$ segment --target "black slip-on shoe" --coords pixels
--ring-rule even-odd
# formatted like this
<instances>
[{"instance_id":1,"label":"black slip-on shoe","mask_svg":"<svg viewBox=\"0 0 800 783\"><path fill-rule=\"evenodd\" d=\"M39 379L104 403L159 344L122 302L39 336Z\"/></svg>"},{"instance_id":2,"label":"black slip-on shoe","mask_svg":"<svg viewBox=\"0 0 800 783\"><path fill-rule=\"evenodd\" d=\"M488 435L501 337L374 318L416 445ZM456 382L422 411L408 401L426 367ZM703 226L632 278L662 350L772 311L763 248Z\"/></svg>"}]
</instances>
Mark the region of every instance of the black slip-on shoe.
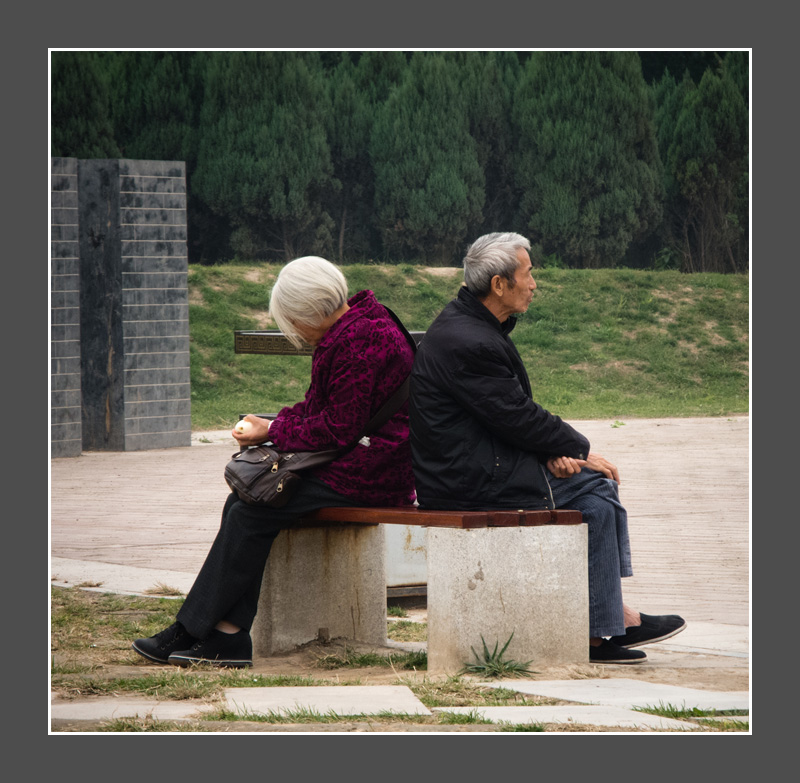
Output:
<instances>
[{"instance_id":1,"label":"black slip-on shoe","mask_svg":"<svg viewBox=\"0 0 800 783\"><path fill-rule=\"evenodd\" d=\"M594 646L590 645L590 653L589 657L591 663L608 664L630 664L641 663L646 660L646 654L642 651L626 649L614 643L607 639L604 639L599 646Z\"/></svg>"},{"instance_id":2,"label":"black slip-on shoe","mask_svg":"<svg viewBox=\"0 0 800 783\"><path fill-rule=\"evenodd\" d=\"M159 663L167 664L169 656L174 651L184 649L193 645L198 640L188 633L181 623L175 622L169 627L150 637L135 640L132 644L132 649L149 660Z\"/></svg>"},{"instance_id":3,"label":"black slip-on shoe","mask_svg":"<svg viewBox=\"0 0 800 783\"><path fill-rule=\"evenodd\" d=\"M252 666L252 642L249 632L243 629L233 634L229 634L215 629L206 639L197 641L188 649L173 652L168 659L169 664L186 667L195 664L209 664L214 666L240 668Z\"/></svg>"},{"instance_id":4,"label":"black slip-on shoe","mask_svg":"<svg viewBox=\"0 0 800 783\"><path fill-rule=\"evenodd\" d=\"M640 612L641 625L628 627L625 634L610 637L612 642L622 647L630 648L662 641L678 634L687 627L686 621L678 615L671 615L651 616Z\"/></svg>"}]
</instances>

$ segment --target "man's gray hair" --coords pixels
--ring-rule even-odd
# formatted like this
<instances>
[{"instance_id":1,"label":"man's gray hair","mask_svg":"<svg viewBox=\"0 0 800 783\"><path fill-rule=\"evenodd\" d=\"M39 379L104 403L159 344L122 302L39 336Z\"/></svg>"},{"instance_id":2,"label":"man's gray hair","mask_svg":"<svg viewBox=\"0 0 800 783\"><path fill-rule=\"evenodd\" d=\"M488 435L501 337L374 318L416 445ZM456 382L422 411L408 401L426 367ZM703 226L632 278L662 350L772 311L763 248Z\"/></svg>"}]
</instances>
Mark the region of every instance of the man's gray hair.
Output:
<instances>
[{"instance_id":1,"label":"man's gray hair","mask_svg":"<svg viewBox=\"0 0 800 783\"><path fill-rule=\"evenodd\" d=\"M301 347L304 343L294 325L299 324L317 327L347 302L348 289L345 277L335 265L321 257L307 256L293 260L282 268L270 296L270 314L281 330L295 346Z\"/></svg>"},{"instance_id":2,"label":"man's gray hair","mask_svg":"<svg viewBox=\"0 0 800 783\"><path fill-rule=\"evenodd\" d=\"M482 299L489 295L492 277L499 275L507 280L513 285L518 263L517 253L520 248L530 251L531 247L529 240L518 233L505 232L507 233L491 233L478 238L469 248L463 260L465 285L471 293Z\"/></svg>"}]
</instances>

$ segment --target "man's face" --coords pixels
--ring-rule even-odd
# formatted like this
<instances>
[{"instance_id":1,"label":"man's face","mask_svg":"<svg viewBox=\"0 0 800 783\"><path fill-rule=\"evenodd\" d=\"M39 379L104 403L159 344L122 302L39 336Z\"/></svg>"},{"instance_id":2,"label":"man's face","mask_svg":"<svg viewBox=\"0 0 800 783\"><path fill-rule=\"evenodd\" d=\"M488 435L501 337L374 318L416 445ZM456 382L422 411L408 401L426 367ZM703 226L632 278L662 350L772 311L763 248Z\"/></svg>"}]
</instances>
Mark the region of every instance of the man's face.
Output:
<instances>
[{"instance_id":1,"label":"man's face","mask_svg":"<svg viewBox=\"0 0 800 783\"><path fill-rule=\"evenodd\" d=\"M526 312L533 298L533 292L537 287L532 275L532 266L528 252L521 247L517 252L518 266L514 278L515 286L507 289L507 299L504 303L511 313L522 313Z\"/></svg>"}]
</instances>

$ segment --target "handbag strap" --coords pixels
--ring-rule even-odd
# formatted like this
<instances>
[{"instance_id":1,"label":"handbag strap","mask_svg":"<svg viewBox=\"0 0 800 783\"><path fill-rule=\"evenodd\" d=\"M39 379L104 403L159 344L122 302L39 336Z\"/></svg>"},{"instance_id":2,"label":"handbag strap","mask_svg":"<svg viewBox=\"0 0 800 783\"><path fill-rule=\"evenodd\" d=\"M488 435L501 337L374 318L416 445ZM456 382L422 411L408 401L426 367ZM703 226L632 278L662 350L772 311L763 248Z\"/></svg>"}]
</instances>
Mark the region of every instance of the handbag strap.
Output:
<instances>
[{"instance_id":1,"label":"handbag strap","mask_svg":"<svg viewBox=\"0 0 800 783\"><path fill-rule=\"evenodd\" d=\"M370 421L356 440L356 443L363 437L377 431L396 413L408 397L410 382L410 377L409 375L397 389L392 396L382 407Z\"/></svg>"},{"instance_id":2,"label":"handbag strap","mask_svg":"<svg viewBox=\"0 0 800 783\"><path fill-rule=\"evenodd\" d=\"M362 438L377 431L397 412L408 397L410 385L410 373L356 438L340 452L344 453L355 447ZM393 311L384 305L382 305L397 325L410 345L415 354L418 346L404 325Z\"/></svg>"}]
</instances>

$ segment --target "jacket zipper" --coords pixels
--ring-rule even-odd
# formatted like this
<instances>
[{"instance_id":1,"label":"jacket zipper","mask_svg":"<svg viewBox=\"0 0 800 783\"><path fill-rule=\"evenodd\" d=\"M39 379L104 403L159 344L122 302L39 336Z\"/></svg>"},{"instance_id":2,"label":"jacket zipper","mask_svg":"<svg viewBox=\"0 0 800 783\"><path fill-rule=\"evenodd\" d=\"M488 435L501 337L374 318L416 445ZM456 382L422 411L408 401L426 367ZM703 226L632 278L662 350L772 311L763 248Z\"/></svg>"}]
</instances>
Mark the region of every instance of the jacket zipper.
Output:
<instances>
[{"instance_id":1,"label":"jacket zipper","mask_svg":"<svg viewBox=\"0 0 800 783\"><path fill-rule=\"evenodd\" d=\"M555 510L555 504L553 496L551 487L547 478L546 472L544 467L540 463L539 465L543 475L543 477L547 486L550 499L551 506L551 510Z\"/></svg>"}]
</instances>

